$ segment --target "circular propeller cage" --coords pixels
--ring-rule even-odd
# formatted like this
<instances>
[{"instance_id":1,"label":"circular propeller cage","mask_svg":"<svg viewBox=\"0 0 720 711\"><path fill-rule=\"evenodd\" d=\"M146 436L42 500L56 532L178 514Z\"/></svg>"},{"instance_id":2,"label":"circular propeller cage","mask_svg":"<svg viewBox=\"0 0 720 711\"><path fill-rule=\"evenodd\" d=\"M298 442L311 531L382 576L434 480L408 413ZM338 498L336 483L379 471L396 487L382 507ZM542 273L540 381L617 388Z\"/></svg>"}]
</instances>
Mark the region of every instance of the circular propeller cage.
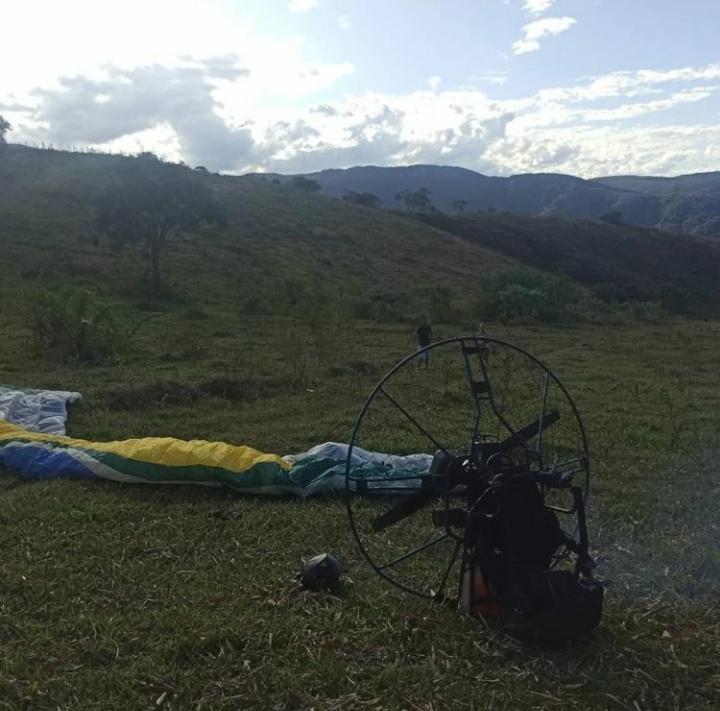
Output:
<instances>
[{"instance_id":1,"label":"circular propeller cage","mask_svg":"<svg viewBox=\"0 0 720 711\"><path fill-rule=\"evenodd\" d=\"M366 559L380 576L407 592L434 599L456 599L461 568L468 545L462 514L476 510L488 480L505 469L535 474L545 506L556 511L570 542L578 535L578 512L569 488L547 486L540 481L544 475L580 487L587 498L590 464L586 435L575 404L556 376L541 362L518 346L488 337L458 337L437 342L403 359L380 380L366 401L356 422L346 461L347 508L352 530ZM559 546L553 557L552 567L573 566L571 543ZM443 476L437 474L437 460L446 462Z\"/></svg>"}]
</instances>

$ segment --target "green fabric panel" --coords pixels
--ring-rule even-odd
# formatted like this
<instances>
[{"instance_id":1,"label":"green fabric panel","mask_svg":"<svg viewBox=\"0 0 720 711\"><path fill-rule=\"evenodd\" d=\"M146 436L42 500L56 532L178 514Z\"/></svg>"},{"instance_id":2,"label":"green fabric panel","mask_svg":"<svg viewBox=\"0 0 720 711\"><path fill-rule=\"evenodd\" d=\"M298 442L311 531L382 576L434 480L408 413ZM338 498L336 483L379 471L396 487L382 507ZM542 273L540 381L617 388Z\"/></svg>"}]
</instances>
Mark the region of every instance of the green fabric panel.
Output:
<instances>
[{"instance_id":1,"label":"green fabric panel","mask_svg":"<svg viewBox=\"0 0 720 711\"><path fill-rule=\"evenodd\" d=\"M263 487L287 487L292 485L288 478L288 473L275 463L269 462L261 462L242 472L236 472L216 467L204 466L176 467L135 461L110 453L84 450L96 460L121 473L151 482L158 483L173 481L185 481L189 483L216 482L238 490Z\"/></svg>"}]
</instances>

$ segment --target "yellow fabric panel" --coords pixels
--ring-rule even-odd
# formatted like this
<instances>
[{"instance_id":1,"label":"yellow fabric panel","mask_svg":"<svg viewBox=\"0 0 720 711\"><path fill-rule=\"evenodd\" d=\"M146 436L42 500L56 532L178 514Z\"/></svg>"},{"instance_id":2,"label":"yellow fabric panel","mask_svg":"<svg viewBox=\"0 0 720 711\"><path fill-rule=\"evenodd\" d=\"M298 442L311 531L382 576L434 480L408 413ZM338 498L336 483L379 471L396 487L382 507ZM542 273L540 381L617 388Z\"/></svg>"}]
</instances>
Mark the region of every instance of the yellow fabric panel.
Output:
<instances>
[{"instance_id":1,"label":"yellow fabric panel","mask_svg":"<svg viewBox=\"0 0 720 711\"><path fill-rule=\"evenodd\" d=\"M0 440L22 439L28 441L54 442L68 447L85 448L115 454L135 461L181 467L196 466L212 466L234 471L244 471L259 463L274 463L288 470L291 466L278 455L263 453L250 447L229 445L225 443L200 440L186 441L168 437L162 438L155 437L107 442L103 443L30 432L7 422L0 421Z\"/></svg>"}]
</instances>

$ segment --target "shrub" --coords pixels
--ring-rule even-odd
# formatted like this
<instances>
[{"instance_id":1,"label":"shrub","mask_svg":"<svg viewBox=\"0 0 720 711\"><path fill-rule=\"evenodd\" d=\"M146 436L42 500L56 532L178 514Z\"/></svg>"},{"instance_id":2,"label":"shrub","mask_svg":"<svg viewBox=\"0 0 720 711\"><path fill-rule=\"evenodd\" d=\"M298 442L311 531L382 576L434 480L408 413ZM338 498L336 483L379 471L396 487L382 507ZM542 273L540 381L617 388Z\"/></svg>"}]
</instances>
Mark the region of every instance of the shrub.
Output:
<instances>
[{"instance_id":1,"label":"shrub","mask_svg":"<svg viewBox=\"0 0 720 711\"><path fill-rule=\"evenodd\" d=\"M130 327L119 317L116 306L103 303L87 290L75 288L65 288L60 290L43 292L29 300L29 324L36 347L41 354L63 362L73 361L91 363L98 363L115 357L128 346L137 330L144 320Z\"/></svg>"},{"instance_id":2,"label":"shrub","mask_svg":"<svg viewBox=\"0 0 720 711\"><path fill-rule=\"evenodd\" d=\"M402 322L404 310L402 300L402 295L387 291L375 291L366 295L352 299L350 307L350 315L355 318L375 321L385 323Z\"/></svg>"},{"instance_id":3,"label":"shrub","mask_svg":"<svg viewBox=\"0 0 720 711\"><path fill-rule=\"evenodd\" d=\"M529 321L554 322L575 318L575 308L583 295L582 290L567 278L526 269L517 269L491 275L484 285L486 297L483 301L486 310L482 315L489 318L497 318L504 321L521 320Z\"/></svg>"},{"instance_id":4,"label":"shrub","mask_svg":"<svg viewBox=\"0 0 720 711\"><path fill-rule=\"evenodd\" d=\"M430 307L431 318L434 322L451 323L457 321L459 317L459 310L455 301L455 294L452 288L446 285L433 286L429 291Z\"/></svg>"}]
</instances>

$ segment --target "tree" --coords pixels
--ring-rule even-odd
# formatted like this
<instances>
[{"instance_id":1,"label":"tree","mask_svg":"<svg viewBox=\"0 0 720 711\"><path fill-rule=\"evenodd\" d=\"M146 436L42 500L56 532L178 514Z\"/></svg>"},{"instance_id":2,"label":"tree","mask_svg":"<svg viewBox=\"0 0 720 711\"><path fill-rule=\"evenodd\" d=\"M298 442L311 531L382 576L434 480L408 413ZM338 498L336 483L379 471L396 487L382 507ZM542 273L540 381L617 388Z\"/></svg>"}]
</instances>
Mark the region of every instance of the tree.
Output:
<instances>
[{"instance_id":1,"label":"tree","mask_svg":"<svg viewBox=\"0 0 720 711\"><path fill-rule=\"evenodd\" d=\"M11 129L11 125L4 117L0 115L0 145L5 143L5 134Z\"/></svg>"},{"instance_id":2,"label":"tree","mask_svg":"<svg viewBox=\"0 0 720 711\"><path fill-rule=\"evenodd\" d=\"M158 293L162 287L161 263L170 237L174 234L190 231L204 224L225 225L225 217L221 207L201 176L187 169L164 163L146 154L126 163L119 172L117 184L107 189L99 196L96 212L96 224L99 233L105 235L117 246L128 244L141 244L145 249L151 264L154 290Z\"/></svg>"},{"instance_id":3,"label":"tree","mask_svg":"<svg viewBox=\"0 0 720 711\"><path fill-rule=\"evenodd\" d=\"M452 205L456 212L463 213L465 208L468 204L467 200L462 199L458 199L453 201Z\"/></svg>"},{"instance_id":4,"label":"tree","mask_svg":"<svg viewBox=\"0 0 720 711\"><path fill-rule=\"evenodd\" d=\"M381 202L380 198L375 194L368 192L359 192L349 191L341 198L346 201L355 203L370 208L377 208L380 206Z\"/></svg>"},{"instance_id":5,"label":"tree","mask_svg":"<svg viewBox=\"0 0 720 711\"><path fill-rule=\"evenodd\" d=\"M421 213L433 211L434 207L430 198L431 191L426 187L422 187L416 191L405 190L397 194L395 198L398 201L403 201L407 210L411 212Z\"/></svg>"},{"instance_id":6,"label":"tree","mask_svg":"<svg viewBox=\"0 0 720 711\"><path fill-rule=\"evenodd\" d=\"M313 180L301 176L297 176L292 179L291 183L292 187L308 192L319 192L321 188L320 184Z\"/></svg>"}]
</instances>

